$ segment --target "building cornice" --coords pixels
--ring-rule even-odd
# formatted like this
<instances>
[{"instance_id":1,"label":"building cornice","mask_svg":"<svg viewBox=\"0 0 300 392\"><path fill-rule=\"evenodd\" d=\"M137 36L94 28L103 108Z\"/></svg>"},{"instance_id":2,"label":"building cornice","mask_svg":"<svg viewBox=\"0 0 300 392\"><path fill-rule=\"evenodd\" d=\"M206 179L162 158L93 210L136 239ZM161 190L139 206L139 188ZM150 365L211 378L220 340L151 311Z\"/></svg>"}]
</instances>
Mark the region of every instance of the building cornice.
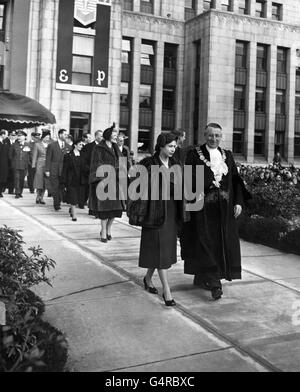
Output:
<instances>
[{"instance_id":1,"label":"building cornice","mask_svg":"<svg viewBox=\"0 0 300 392\"><path fill-rule=\"evenodd\" d=\"M264 18L252 17L254 16L246 15L235 14L231 12L221 11L212 9L204 13L198 15L191 19L185 22L187 25L192 24L202 19L206 16L216 17L220 22L242 23L250 25L276 29L280 31L296 32L300 34L300 26L288 24L281 21L276 21Z\"/></svg>"},{"instance_id":2,"label":"building cornice","mask_svg":"<svg viewBox=\"0 0 300 392\"><path fill-rule=\"evenodd\" d=\"M135 23L150 24L157 25L162 25L176 27L183 28L185 24L185 22L169 18L167 18L150 14L141 13L139 12L128 11L123 10L123 16L134 26Z\"/></svg>"}]
</instances>

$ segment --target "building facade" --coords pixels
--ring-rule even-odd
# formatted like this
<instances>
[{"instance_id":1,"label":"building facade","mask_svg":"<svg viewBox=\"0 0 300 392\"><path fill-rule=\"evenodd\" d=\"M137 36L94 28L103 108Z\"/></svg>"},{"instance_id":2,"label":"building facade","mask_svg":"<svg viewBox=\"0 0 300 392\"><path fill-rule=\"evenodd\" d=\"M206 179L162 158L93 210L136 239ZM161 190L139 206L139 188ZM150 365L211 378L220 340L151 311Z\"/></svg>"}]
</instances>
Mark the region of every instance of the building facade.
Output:
<instances>
[{"instance_id":1,"label":"building facade","mask_svg":"<svg viewBox=\"0 0 300 392\"><path fill-rule=\"evenodd\" d=\"M129 136L129 144L135 155L152 152L158 133L176 128L186 129L189 144L203 142L203 129L208 122L219 122L224 128L224 147L232 149L239 160L250 163L262 163L271 161L278 150L287 162L300 164L300 0L108 0L0 0L0 88L27 95L39 101L54 113L59 127L67 128L76 137L83 132L104 129L114 123Z\"/></svg>"}]
</instances>

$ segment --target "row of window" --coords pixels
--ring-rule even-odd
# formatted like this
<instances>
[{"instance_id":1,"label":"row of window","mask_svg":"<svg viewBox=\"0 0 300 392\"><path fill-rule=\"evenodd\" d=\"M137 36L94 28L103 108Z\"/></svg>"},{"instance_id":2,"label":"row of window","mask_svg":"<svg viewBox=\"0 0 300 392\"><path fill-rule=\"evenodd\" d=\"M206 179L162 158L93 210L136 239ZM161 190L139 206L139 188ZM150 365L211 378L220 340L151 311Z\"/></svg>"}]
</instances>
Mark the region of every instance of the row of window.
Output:
<instances>
[{"instance_id":1,"label":"row of window","mask_svg":"<svg viewBox=\"0 0 300 392\"><path fill-rule=\"evenodd\" d=\"M203 11L216 8L216 0L185 0L185 18L186 20L196 16L197 8L197 1L203 1ZM266 18L267 16L267 0L255 0L255 17ZM238 0L238 13L244 15L250 14L250 0ZM282 4L272 2L272 20L282 20ZM141 0L140 5L140 12L153 14L153 0ZM221 10L229 12L233 12L233 0L221 0ZM133 11L134 0L123 0L123 6L125 10Z\"/></svg>"}]
</instances>

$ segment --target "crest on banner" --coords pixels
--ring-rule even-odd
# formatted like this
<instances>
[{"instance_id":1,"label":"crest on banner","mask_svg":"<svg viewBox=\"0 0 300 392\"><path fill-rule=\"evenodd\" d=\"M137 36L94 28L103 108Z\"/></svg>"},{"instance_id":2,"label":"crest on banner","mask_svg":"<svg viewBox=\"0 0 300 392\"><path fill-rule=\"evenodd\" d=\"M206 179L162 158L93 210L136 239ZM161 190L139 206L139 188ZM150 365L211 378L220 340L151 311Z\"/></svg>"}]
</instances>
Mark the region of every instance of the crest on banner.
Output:
<instances>
[{"instance_id":1,"label":"crest on banner","mask_svg":"<svg viewBox=\"0 0 300 392\"><path fill-rule=\"evenodd\" d=\"M75 0L75 3L74 18L79 21L82 25L87 26L96 21L97 17L97 5L99 4L111 6L111 0Z\"/></svg>"}]
</instances>

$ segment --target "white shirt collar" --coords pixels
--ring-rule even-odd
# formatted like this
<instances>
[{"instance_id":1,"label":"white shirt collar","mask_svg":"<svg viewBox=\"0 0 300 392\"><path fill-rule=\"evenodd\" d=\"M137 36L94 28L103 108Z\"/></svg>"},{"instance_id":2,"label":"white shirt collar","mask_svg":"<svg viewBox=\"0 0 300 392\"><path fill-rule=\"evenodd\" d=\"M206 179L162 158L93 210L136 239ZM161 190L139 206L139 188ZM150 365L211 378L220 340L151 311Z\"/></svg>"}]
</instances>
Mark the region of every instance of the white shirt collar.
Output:
<instances>
[{"instance_id":1,"label":"white shirt collar","mask_svg":"<svg viewBox=\"0 0 300 392\"><path fill-rule=\"evenodd\" d=\"M80 152L74 149L73 151L75 156L78 156L76 157L80 156Z\"/></svg>"}]
</instances>

